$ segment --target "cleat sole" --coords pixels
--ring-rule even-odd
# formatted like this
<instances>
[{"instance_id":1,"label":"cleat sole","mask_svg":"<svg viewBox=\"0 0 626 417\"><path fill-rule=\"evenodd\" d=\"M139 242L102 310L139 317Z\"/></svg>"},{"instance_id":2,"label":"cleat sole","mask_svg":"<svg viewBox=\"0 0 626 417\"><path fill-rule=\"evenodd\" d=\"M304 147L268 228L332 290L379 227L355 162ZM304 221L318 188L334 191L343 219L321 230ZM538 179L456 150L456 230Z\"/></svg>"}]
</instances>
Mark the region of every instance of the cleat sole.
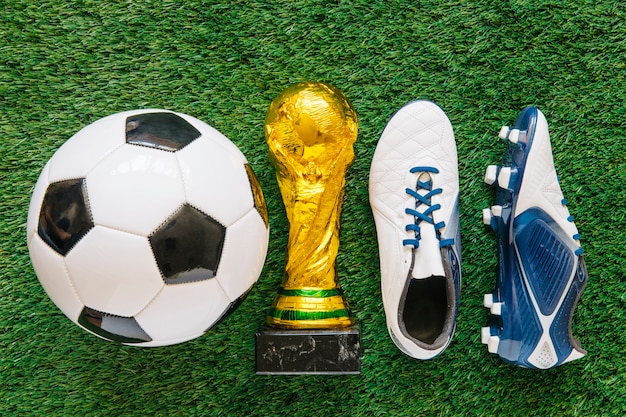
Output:
<instances>
[{"instance_id":1,"label":"cleat sole","mask_svg":"<svg viewBox=\"0 0 626 417\"><path fill-rule=\"evenodd\" d=\"M572 336L571 323L573 312L587 281L587 273L572 216L553 218L549 213L553 213L551 206L539 199L535 205L527 203L534 193L527 192L542 184L527 183L539 177L534 170L538 169L540 174L553 175L548 164L552 163L546 119L536 108L528 107L521 114L513 127L503 127L498 135L509 143L501 165L489 165L485 173L485 184L496 185L496 204L482 211L483 223L492 227L497 239L499 265L495 292L484 295L483 304L490 312L490 325L481 329L481 342L487 345L488 351L499 355L505 362L527 368L546 369L583 357L586 353ZM561 193L560 187L551 185L559 182L555 179L539 192ZM523 178L526 169L533 169L533 175ZM561 194L559 211L567 204ZM523 193L523 202L518 206L519 193ZM531 163L528 155L535 153ZM573 225L563 226L565 221ZM533 142L540 144L533 148Z\"/></svg>"}]
</instances>

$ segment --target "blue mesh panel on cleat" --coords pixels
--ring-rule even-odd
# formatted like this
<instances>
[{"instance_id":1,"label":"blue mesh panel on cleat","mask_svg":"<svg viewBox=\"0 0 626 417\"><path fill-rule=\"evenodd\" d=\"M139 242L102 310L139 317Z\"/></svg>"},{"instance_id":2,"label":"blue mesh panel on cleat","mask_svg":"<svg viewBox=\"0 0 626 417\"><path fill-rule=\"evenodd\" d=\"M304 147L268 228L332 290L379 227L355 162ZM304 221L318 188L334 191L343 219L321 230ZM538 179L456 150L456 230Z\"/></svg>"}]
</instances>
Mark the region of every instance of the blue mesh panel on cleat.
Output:
<instances>
[{"instance_id":1,"label":"blue mesh panel on cleat","mask_svg":"<svg viewBox=\"0 0 626 417\"><path fill-rule=\"evenodd\" d=\"M554 311L572 273L574 266L574 257L567 245L557 233L558 227L544 212L535 208L526 211L515 219L516 231L515 240L520 258L527 278L540 310L542 314L549 315Z\"/></svg>"}]
</instances>

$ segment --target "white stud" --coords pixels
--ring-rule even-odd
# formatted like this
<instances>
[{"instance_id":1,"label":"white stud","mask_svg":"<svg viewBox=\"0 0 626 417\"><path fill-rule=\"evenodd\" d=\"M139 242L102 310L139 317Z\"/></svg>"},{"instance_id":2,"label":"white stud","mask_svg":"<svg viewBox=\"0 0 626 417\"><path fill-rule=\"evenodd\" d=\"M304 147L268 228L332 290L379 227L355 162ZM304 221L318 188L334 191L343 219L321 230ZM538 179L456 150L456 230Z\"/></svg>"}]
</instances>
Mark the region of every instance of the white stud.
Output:
<instances>
[{"instance_id":1,"label":"white stud","mask_svg":"<svg viewBox=\"0 0 626 417\"><path fill-rule=\"evenodd\" d=\"M491 305L490 310L491 314L494 315L500 316L502 313L502 309L503 303L499 302L495 302Z\"/></svg>"},{"instance_id":2,"label":"white stud","mask_svg":"<svg viewBox=\"0 0 626 417\"><path fill-rule=\"evenodd\" d=\"M507 126L502 126L502 127L498 135L501 139L507 139L508 134L509 136L510 128Z\"/></svg>"},{"instance_id":3,"label":"white stud","mask_svg":"<svg viewBox=\"0 0 626 417\"><path fill-rule=\"evenodd\" d=\"M490 309L493 304L493 294L491 293L487 294L485 294L483 300L483 306Z\"/></svg>"},{"instance_id":4,"label":"white stud","mask_svg":"<svg viewBox=\"0 0 626 417\"><path fill-rule=\"evenodd\" d=\"M482 327L481 330L481 343L486 344L488 343L489 339L491 336L491 331L490 327Z\"/></svg>"},{"instance_id":5,"label":"white stud","mask_svg":"<svg viewBox=\"0 0 626 417\"><path fill-rule=\"evenodd\" d=\"M486 170L485 174L484 181L486 184L490 185L494 184L497 179L498 175L498 166L496 165L489 165Z\"/></svg>"},{"instance_id":6,"label":"white stud","mask_svg":"<svg viewBox=\"0 0 626 417\"><path fill-rule=\"evenodd\" d=\"M487 208L485 209L483 209L482 214L483 223L486 225L490 225L491 223L492 214L491 209Z\"/></svg>"},{"instance_id":7,"label":"white stud","mask_svg":"<svg viewBox=\"0 0 626 417\"><path fill-rule=\"evenodd\" d=\"M499 170L498 179L498 186L503 189L510 189L510 183L512 172L511 168L509 167L503 167Z\"/></svg>"},{"instance_id":8,"label":"white stud","mask_svg":"<svg viewBox=\"0 0 626 417\"><path fill-rule=\"evenodd\" d=\"M520 131L519 129L513 129L509 132L508 139L511 143L518 143L519 139Z\"/></svg>"},{"instance_id":9,"label":"white stud","mask_svg":"<svg viewBox=\"0 0 626 417\"><path fill-rule=\"evenodd\" d=\"M490 336L487 343L488 350L490 353L494 353L494 354L498 352L498 347L500 342L500 338L497 336Z\"/></svg>"},{"instance_id":10,"label":"white stud","mask_svg":"<svg viewBox=\"0 0 626 417\"><path fill-rule=\"evenodd\" d=\"M503 207L500 205L495 205L490 207L492 208L490 209L493 216L501 217L502 215Z\"/></svg>"}]
</instances>

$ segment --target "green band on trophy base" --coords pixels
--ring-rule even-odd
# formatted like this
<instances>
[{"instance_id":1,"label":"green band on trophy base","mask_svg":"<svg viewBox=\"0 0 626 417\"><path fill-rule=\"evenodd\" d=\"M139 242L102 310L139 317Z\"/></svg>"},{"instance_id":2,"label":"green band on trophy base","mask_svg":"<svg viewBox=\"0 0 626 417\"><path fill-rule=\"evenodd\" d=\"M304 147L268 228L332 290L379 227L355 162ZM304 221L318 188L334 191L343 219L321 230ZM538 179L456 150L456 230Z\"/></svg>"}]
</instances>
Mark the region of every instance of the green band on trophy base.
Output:
<instances>
[{"instance_id":1,"label":"green band on trophy base","mask_svg":"<svg viewBox=\"0 0 626 417\"><path fill-rule=\"evenodd\" d=\"M328 290L310 289L289 289L291 290L280 288L278 294L285 296L295 296L308 297L325 298L344 294L343 293L342 290L338 288Z\"/></svg>"},{"instance_id":2,"label":"green band on trophy base","mask_svg":"<svg viewBox=\"0 0 626 417\"><path fill-rule=\"evenodd\" d=\"M288 289L280 288L274 301L268 312L267 322L277 324L283 328L324 328L338 327L333 325L337 323L344 323L351 326L354 322L349 308L343 297L343 292L340 288L326 289Z\"/></svg>"},{"instance_id":3,"label":"green band on trophy base","mask_svg":"<svg viewBox=\"0 0 626 417\"><path fill-rule=\"evenodd\" d=\"M291 320L295 321L310 320L320 320L341 318L350 316L349 310L344 309L332 311L313 311L313 312L293 310L287 310L271 309L269 314L272 318L276 318L282 320Z\"/></svg>"}]
</instances>

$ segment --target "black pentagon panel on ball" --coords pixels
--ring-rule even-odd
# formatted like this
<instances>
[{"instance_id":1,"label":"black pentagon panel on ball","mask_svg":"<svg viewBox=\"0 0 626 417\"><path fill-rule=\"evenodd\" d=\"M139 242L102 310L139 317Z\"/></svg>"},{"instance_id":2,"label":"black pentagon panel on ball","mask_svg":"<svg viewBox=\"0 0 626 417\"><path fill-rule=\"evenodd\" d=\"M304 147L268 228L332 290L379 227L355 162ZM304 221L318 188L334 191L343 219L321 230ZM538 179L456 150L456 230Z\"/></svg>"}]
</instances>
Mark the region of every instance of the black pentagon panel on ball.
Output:
<instances>
[{"instance_id":1,"label":"black pentagon panel on ball","mask_svg":"<svg viewBox=\"0 0 626 417\"><path fill-rule=\"evenodd\" d=\"M78 319L78 323L87 329L102 337L113 341L130 344L148 342L152 341L151 337L147 335L134 318L130 317L123 317L112 315L95 310L88 307L84 307Z\"/></svg>"},{"instance_id":2,"label":"black pentagon panel on ball","mask_svg":"<svg viewBox=\"0 0 626 417\"><path fill-rule=\"evenodd\" d=\"M38 234L49 246L62 255L66 255L74 246L94 225L92 220L88 202L85 181L81 178L56 182L49 185L45 194L40 211L38 227Z\"/></svg>"},{"instance_id":3,"label":"black pentagon panel on ball","mask_svg":"<svg viewBox=\"0 0 626 417\"><path fill-rule=\"evenodd\" d=\"M226 231L225 227L204 213L189 205L185 204L149 237L153 252L166 284L176 284L200 281L213 278L216 274L222 252Z\"/></svg>"},{"instance_id":4,"label":"black pentagon panel on ball","mask_svg":"<svg viewBox=\"0 0 626 417\"><path fill-rule=\"evenodd\" d=\"M184 119L174 113L162 112L140 114L128 117L126 121L126 143L154 148L172 152L179 150L201 136L200 132Z\"/></svg>"},{"instance_id":5,"label":"black pentagon panel on ball","mask_svg":"<svg viewBox=\"0 0 626 417\"><path fill-rule=\"evenodd\" d=\"M249 164L245 164L245 168L251 185L252 191L254 198L254 204L255 208L259 213L263 220L265 224L266 228L269 227L269 221L267 207L265 199L259 182L258 181L254 172Z\"/></svg>"}]
</instances>

